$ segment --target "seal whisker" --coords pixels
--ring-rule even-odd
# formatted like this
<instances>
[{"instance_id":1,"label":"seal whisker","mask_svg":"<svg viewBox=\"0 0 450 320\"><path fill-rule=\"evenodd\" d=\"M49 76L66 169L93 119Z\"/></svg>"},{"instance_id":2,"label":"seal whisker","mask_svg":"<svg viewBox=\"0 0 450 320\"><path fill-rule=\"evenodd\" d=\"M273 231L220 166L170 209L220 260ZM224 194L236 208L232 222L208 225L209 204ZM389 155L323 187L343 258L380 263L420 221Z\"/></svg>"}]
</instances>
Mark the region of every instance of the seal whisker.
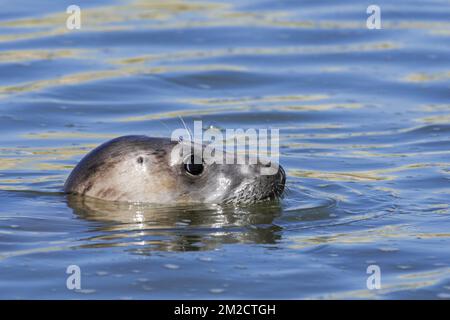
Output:
<instances>
[{"instance_id":1,"label":"seal whisker","mask_svg":"<svg viewBox=\"0 0 450 320\"><path fill-rule=\"evenodd\" d=\"M193 142L193 135L191 131L184 121L181 115L178 116L182 123L184 127L187 131L189 135L190 141L191 142Z\"/></svg>"}]
</instances>

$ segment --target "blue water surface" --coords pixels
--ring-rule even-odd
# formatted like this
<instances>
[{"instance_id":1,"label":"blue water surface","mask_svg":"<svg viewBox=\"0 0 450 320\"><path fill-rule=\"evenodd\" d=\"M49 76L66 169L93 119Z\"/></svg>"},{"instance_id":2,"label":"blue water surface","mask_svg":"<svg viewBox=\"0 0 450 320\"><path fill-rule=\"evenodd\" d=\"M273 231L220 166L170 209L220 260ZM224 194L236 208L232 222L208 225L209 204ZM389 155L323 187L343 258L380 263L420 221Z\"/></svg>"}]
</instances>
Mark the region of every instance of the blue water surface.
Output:
<instances>
[{"instance_id":1,"label":"blue water surface","mask_svg":"<svg viewBox=\"0 0 450 320\"><path fill-rule=\"evenodd\" d=\"M446 299L450 298L450 5L448 0L380 0L382 29L368 29L366 8L373 3L360 1L241 0L237 1L127 0L75 0L81 8L81 30L68 30L66 8L75 1L17 0L1 2L0 22L0 299L231 299L311 299ZM174 129L181 127L180 115L190 127L194 120L202 120L205 127L232 128L272 128L280 130L280 160L287 173L287 191L282 202L245 207L171 206L154 207L83 202L60 193L70 171L89 150L115 136L134 134L169 137ZM79 265L81 272L81 289L69 290L66 285L69 265ZM381 269L381 289L369 290L367 268L375 265Z\"/></svg>"}]
</instances>

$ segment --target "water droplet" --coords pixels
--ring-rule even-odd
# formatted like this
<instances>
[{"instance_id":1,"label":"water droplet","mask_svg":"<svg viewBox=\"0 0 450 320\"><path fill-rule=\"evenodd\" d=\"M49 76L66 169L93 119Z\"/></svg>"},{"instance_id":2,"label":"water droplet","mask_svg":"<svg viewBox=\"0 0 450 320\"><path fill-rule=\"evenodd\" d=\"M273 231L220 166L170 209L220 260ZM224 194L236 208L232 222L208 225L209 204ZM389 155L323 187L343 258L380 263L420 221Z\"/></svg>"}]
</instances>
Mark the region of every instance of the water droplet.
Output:
<instances>
[{"instance_id":1,"label":"water droplet","mask_svg":"<svg viewBox=\"0 0 450 320\"><path fill-rule=\"evenodd\" d=\"M338 257L339 255L335 253L330 253L329 256L334 257Z\"/></svg>"},{"instance_id":2,"label":"water droplet","mask_svg":"<svg viewBox=\"0 0 450 320\"><path fill-rule=\"evenodd\" d=\"M399 249L394 247L383 247L379 248L380 251L387 252L394 252L399 251Z\"/></svg>"},{"instance_id":3,"label":"water droplet","mask_svg":"<svg viewBox=\"0 0 450 320\"><path fill-rule=\"evenodd\" d=\"M226 289L218 288L213 288L209 290L210 293L217 294L223 293L225 290Z\"/></svg>"},{"instance_id":4,"label":"water droplet","mask_svg":"<svg viewBox=\"0 0 450 320\"><path fill-rule=\"evenodd\" d=\"M85 294L91 294L96 292L96 290L94 289L77 289L79 290L75 290L75 292Z\"/></svg>"},{"instance_id":5,"label":"water droplet","mask_svg":"<svg viewBox=\"0 0 450 320\"><path fill-rule=\"evenodd\" d=\"M405 265L397 265L397 268L405 270L407 269L411 269L412 267L413 266Z\"/></svg>"},{"instance_id":6,"label":"water droplet","mask_svg":"<svg viewBox=\"0 0 450 320\"><path fill-rule=\"evenodd\" d=\"M213 259L209 257L199 257L198 260L202 261L209 262L213 261Z\"/></svg>"}]
</instances>

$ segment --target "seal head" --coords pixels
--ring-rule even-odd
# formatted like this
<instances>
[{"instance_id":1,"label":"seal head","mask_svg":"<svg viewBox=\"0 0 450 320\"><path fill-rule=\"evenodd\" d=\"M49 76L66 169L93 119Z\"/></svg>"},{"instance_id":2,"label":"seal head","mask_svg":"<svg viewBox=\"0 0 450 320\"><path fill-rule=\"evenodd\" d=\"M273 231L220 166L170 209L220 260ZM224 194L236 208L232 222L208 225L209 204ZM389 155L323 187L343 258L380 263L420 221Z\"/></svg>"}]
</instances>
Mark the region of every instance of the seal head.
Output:
<instances>
[{"instance_id":1,"label":"seal head","mask_svg":"<svg viewBox=\"0 0 450 320\"><path fill-rule=\"evenodd\" d=\"M265 166L260 164L228 164L208 163L195 164L198 162L186 163L186 156L180 152L184 142L173 141L167 138L155 138L144 136L124 136L109 141L96 148L86 155L72 171L64 186L64 192L72 194L76 194L111 201L140 202L164 204L209 203L215 204L226 203L252 203L260 201L279 198L283 193L285 181L285 173L281 166L277 166L277 173L270 175L263 175L262 171Z\"/></svg>"}]
</instances>

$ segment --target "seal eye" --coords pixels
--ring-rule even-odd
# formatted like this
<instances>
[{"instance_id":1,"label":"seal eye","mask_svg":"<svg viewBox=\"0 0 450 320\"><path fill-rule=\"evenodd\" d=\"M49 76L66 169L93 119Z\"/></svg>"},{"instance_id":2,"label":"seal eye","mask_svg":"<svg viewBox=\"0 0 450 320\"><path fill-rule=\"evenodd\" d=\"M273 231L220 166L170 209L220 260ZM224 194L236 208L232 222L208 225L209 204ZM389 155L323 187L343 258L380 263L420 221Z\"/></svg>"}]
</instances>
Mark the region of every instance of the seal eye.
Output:
<instances>
[{"instance_id":1,"label":"seal eye","mask_svg":"<svg viewBox=\"0 0 450 320\"><path fill-rule=\"evenodd\" d=\"M142 164L144 161L143 156L142 158L141 156L137 158L137 163Z\"/></svg>"},{"instance_id":2,"label":"seal eye","mask_svg":"<svg viewBox=\"0 0 450 320\"><path fill-rule=\"evenodd\" d=\"M191 155L190 157L190 161L189 163L185 163L184 166L185 171L190 174L196 176L200 175L203 171L204 170L204 166L202 162L202 164L198 164L194 163L194 155Z\"/></svg>"}]
</instances>

